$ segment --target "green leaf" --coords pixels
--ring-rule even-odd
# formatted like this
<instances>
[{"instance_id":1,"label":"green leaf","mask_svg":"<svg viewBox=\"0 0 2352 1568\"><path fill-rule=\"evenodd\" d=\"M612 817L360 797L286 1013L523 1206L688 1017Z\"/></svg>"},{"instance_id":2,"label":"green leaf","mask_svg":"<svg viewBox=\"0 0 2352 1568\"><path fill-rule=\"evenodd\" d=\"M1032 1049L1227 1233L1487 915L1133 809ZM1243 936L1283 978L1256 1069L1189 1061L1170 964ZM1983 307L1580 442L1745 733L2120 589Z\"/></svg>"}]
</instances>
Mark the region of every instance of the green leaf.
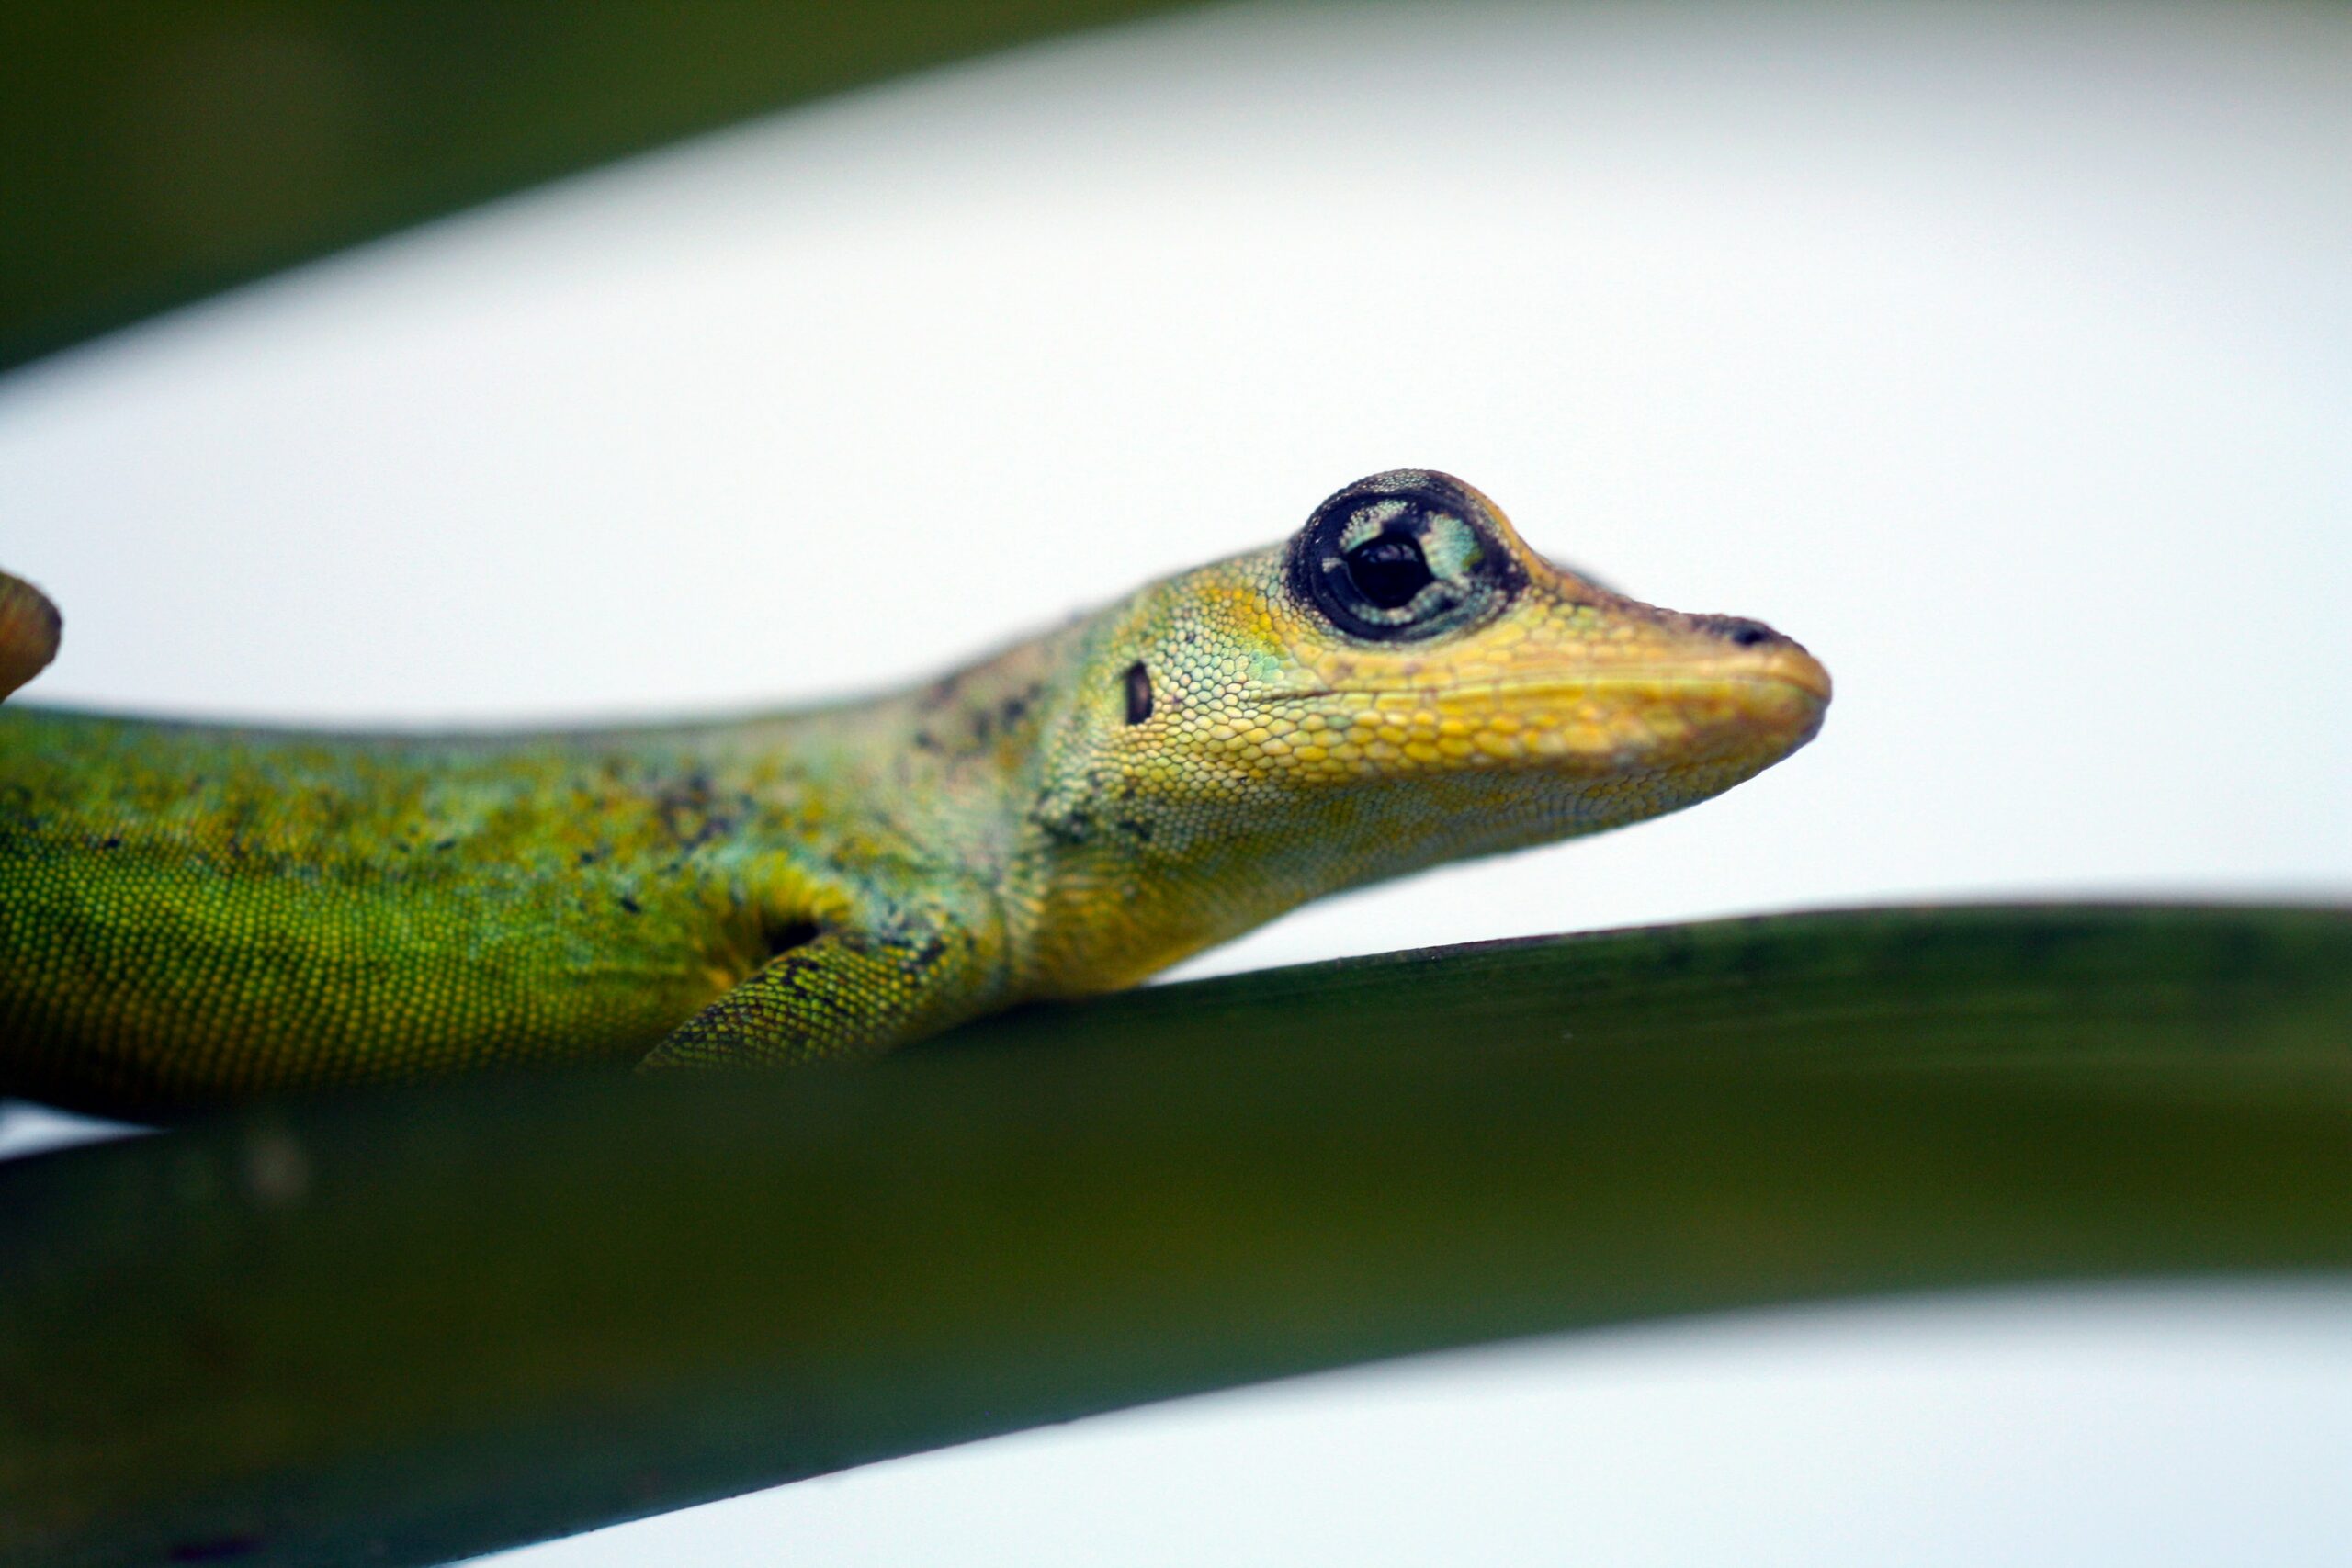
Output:
<instances>
[{"instance_id":1,"label":"green leaf","mask_svg":"<svg viewBox=\"0 0 2352 1568\"><path fill-rule=\"evenodd\" d=\"M243 0L201 6L19 0L0 17L0 370L150 313L413 223L707 129L913 70L1072 29L1173 9L1177 0L874 0L845 6L782 0L696 6L613 0L584 6L527 0Z\"/></svg>"},{"instance_id":2,"label":"green leaf","mask_svg":"<svg viewBox=\"0 0 2352 1568\"><path fill-rule=\"evenodd\" d=\"M266 1113L0 1167L0 1562L24 1565L182 1560L429 1562L882 1458L1170 1395L1441 1346L1633 1318L1845 1293L2125 1275L2341 1268L2352 1262L2352 914L2314 909L2116 908L1880 910L1726 922L1340 963L1154 990L1000 1020L866 1069L695 1083L533 1079Z\"/></svg>"}]
</instances>

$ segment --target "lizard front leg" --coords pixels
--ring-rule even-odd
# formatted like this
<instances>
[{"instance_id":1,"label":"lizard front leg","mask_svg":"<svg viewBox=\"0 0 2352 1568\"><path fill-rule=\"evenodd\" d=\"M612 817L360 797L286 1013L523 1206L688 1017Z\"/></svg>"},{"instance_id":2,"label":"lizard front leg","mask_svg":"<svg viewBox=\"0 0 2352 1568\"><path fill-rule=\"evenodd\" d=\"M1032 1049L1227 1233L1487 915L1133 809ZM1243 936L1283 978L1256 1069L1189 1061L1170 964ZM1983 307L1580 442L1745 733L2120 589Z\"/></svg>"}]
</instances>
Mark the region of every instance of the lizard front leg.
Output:
<instances>
[{"instance_id":1,"label":"lizard front leg","mask_svg":"<svg viewBox=\"0 0 2352 1568\"><path fill-rule=\"evenodd\" d=\"M838 929L821 930L783 951L673 1032L639 1063L639 1069L763 1066L857 1060L952 1026L996 1004L1002 982L1001 942L992 900L977 894L968 900L929 899L895 904Z\"/></svg>"}]
</instances>

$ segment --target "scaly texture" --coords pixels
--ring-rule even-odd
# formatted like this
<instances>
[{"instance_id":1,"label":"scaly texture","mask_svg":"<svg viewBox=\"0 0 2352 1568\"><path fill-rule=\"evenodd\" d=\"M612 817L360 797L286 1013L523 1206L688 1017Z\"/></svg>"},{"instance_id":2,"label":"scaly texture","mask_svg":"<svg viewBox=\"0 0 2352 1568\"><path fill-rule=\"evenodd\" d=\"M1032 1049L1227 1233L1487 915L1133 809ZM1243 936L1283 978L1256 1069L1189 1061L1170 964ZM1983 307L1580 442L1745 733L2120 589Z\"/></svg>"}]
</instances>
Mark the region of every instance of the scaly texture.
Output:
<instances>
[{"instance_id":1,"label":"scaly texture","mask_svg":"<svg viewBox=\"0 0 2352 1568\"><path fill-rule=\"evenodd\" d=\"M1801 648L1754 622L1661 611L1611 592L1533 554L1488 500L1446 475L1397 469L1335 493L1289 542L1151 585L1082 622L924 688L867 704L721 724L597 733L438 739L327 737L7 709L0 715L0 1088L119 1114L160 1115L259 1093L416 1078L493 1066L595 1060L667 1066L842 1059L877 1051L1022 999L1113 989L1320 895L1430 865L1618 826L1695 803L1752 775L1812 738L1829 698L1827 675Z\"/></svg>"}]
</instances>

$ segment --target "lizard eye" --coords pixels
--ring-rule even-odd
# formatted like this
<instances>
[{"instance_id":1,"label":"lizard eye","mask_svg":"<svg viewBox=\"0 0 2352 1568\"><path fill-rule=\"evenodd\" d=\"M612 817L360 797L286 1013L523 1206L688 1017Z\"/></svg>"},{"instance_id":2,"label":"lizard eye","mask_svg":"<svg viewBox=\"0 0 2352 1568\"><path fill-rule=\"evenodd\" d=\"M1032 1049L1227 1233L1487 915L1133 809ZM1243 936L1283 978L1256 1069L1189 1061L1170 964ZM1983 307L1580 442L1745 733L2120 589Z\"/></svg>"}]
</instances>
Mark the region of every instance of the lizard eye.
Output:
<instances>
[{"instance_id":1,"label":"lizard eye","mask_svg":"<svg viewBox=\"0 0 2352 1568\"><path fill-rule=\"evenodd\" d=\"M1344 635L1369 641L1419 640L1479 623L1500 610L1523 579L1476 495L1446 475L1417 470L1396 470L1362 480L1327 499L1291 543L1287 570L1293 592Z\"/></svg>"}]
</instances>

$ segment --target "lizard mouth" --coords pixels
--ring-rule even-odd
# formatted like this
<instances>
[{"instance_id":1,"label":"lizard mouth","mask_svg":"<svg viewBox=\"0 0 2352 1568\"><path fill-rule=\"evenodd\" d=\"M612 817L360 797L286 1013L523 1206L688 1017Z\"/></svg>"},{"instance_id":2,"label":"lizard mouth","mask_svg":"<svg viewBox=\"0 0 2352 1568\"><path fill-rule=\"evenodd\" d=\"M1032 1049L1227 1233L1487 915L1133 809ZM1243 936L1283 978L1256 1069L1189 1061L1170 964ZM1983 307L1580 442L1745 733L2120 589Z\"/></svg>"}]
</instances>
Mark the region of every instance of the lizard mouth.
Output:
<instances>
[{"instance_id":1,"label":"lizard mouth","mask_svg":"<svg viewBox=\"0 0 2352 1568\"><path fill-rule=\"evenodd\" d=\"M1724 698L1770 710L1793 705L1825 711L1833 694L1827 673L1815 664L1810 672L1744 671L1710 674L1632 669L1590 675L1506 678L1437 684L1324 687L1266 693L1260 700L1269 705L1353 698L1378 708L1420 705L1442 709L1471 704L1518 705L1546 707L1577 703L1613 703L1671 700L1676 696Z\"/></svg>"},{"instance_id":2,"label":"lizard mouth","mask_svg":"<svg viewBox=\"0 0 2352 1568\"><path fill-rule=\"evenodd\" d=\"M1532 766L1579 774L1648 773L1737 764L1760 768L1806 744L1821 728L1830 698L1830 680L1820 664L1791 648L1760 659L1725 660L1713 668L1681 662L1573 672L1531 671L1471 681L1356 684L1267 694L1261 701L1293 714L1307 709L1295 739L1306 759L1447 768Z\"/></svg>"},{"instance_id":3,"label":"lizard mouth","mask_svg":"<svg viewBox=\"0 0 2352 1568\"><path fill-rule=\"evenodd\" d=\"M1508 679L1488 683L1470 683L1429 693L1429 699L1441 712L1473 705L1501 711L1517 705L1531 711L1575 711L1594 721L1605 713L1675 715L1717 727L1726 724L1771 731L1801 730L1806 739L1818 728L1832 697L1829 678L1817 663L1805 660L1809 669L1710 671L1624 670L1592 676Z\"/></svg>"},{"instance_id":4,"label":"lizard mouth","mask_svg":"<svg viewBox=\"0 0 2352 1568\"><path fill-rule=\"evenodd\" d=\"M1566 700L1637 697L1673 693L1736 694L1748 692L1770 703L1787 692L1800 694L1826 709L1834 689L1827 670L1803 649L1791 644L1758 657L1624 665L1577 672L1538 670L1468 679L1445 679L1443 670L1432 671L1439 679L1408 680L1392 684L1348 684L1267 693L1261 700L1274 703L1340 698L1366 699L1381 705L1409 703L1445 704L1481 699L1551 703Z\"/></svg>"}]
</instances>

